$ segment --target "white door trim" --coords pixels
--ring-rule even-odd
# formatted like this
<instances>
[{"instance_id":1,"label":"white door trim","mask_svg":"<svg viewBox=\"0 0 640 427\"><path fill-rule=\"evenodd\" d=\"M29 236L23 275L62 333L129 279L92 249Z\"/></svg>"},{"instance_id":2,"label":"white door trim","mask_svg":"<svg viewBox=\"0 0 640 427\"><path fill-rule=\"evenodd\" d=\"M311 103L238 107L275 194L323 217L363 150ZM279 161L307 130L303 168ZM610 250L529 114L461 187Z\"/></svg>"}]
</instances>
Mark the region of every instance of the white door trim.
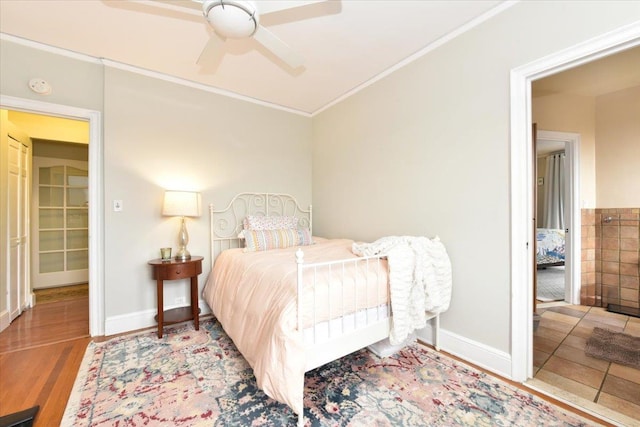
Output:
<instances>
[{"instance_id":1,"label":"white door trim","mask_svg":"<svg viewBox=\"0 0 640 427\"><path fill-rule=\"evenodd\" d=\"M102 139L102 117L100 111L92 110L9 96L0 95L0 108L84 120L88 120L89 124L89 234L89 331L91 336L104 335L105 314L104 309L104 242L103 173L102 154L103 150Z\"/></svg>"},{"instance_id":2,"label":"white door trim","mask_svg":"<svg viewBox=\"0 0 640 427\"><path fill-rule=\"evenodd\" d=\"M511 156L510 160L511 192L511 325L512 380L523 382L532 377L533 371L533 314L531 308L533 304L533 246L529 240L533 233L533 180L531 96L531 85L532 81L629 48L640 45L640 25L631 24L517 68L511 70Z\"/></svg>"},{"instance_id":3,"label":"white door trim","mask_svg":"<svg viewBox=\"0 0 640 427\"><path fill-rule=\"evenodd\" d=\"M570 231L566 236L565 285L565 301L574 304L580 304L581 254L581 222L580 199L580 134L554 131L537 130L537 140L564 142L565 146L566 165L565 212L565 227Z\"/></svg>"}]
</instances>

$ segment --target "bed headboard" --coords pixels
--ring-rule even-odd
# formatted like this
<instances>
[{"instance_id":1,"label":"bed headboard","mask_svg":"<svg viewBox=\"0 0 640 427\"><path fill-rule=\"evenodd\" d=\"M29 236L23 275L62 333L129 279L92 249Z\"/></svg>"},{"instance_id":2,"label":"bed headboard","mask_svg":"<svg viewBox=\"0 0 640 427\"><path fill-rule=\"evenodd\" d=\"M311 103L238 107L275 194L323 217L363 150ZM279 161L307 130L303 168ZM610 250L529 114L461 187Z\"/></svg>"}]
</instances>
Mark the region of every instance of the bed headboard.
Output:
<instances>
[{"instance_id":1,"label":"bed headboard","mask_svg":"<svg viewBox=\"0 0 640 427\"><path fill-rule=\"evenodd\" d=\"M226 249L242 247L242 239L238 238L239 233L243 230L243 220L248 215L281 216L297 216L299 226L306 227L312 232L312 208L311 204L305 211L294 197L288 194L278 193L253 193L245 192L235 195L225 208L218 210L214 208L213 204L209 204L210 220L211 260L212 267L217 254Z\"/></svg>"}]
</instances>

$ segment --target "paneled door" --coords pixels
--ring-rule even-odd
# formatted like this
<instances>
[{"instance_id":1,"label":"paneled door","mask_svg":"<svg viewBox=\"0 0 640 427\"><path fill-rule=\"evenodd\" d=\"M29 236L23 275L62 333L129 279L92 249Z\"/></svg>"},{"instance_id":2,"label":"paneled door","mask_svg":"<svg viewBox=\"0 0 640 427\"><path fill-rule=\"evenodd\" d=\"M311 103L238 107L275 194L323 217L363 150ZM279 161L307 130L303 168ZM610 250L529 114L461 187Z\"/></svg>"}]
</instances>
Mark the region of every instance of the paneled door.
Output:
<instances>
[{"instance_id":1,"label":"paneled door","mask_svg":"<svg viewBox=\"0 0 640 427\"><path fill-rule=\"evenodd\" d=\"M46 288L88 282L88 162L39 157L33 157L34 173L32 203L33 212L32 221L32 280L34 289Z\"/></svg>"},{"instance_id":2,"label":"paneled door","mask_svg":"<svg viewBox=\"0 0 640 427\"><path fill-rule=\"evenodd\" d=\"M7 136L8 146L7 158L8 162L8 238L9 247L8 252L8 305L10 321L19 316L29 303L28 251L29 243L29 203L28 194L29 188L31 144L29 139L10 132Z\"/></svg>"}]
</instances>

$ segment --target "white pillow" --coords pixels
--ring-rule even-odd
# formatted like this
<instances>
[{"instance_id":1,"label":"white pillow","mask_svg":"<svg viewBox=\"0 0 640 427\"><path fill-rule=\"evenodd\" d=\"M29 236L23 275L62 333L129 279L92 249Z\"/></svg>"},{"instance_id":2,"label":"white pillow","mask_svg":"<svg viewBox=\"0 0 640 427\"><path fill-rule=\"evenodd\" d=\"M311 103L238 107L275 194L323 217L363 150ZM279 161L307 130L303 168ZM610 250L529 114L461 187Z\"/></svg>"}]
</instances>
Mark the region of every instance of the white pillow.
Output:
<instances>
[{"instance_id":1,"label":"white pillow","mask_svg":"<svg viewBox=\"0 0 640 427\"><path fill-rule=\"evenodd\" d=\"M247 230L269 230L292 229L298 229L298 218L294 216L271 216L251 215L247 215L243 221L244 229Z\"/></svg>"}]
</instances>

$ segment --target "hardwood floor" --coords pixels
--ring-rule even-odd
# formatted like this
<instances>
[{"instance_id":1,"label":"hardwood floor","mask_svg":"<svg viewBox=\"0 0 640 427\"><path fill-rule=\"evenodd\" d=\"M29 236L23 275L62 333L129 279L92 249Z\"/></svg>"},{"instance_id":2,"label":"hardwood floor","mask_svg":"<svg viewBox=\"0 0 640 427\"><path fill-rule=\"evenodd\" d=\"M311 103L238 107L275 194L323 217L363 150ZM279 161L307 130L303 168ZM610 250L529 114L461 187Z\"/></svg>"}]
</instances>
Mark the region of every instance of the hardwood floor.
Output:
<instances>
[{"instance_id":1,"label":"hardwood floor","mask_svg":"<svg viewBox=\"0 0 640 427\"><path fill-rule=\"evenodd\" d=\"M34 427L59 426L72 388L86 348L91 339L88 332L88 297L36 305L33 309L26 311L0 334L0 415L6 415L38 405L40 409L35 418Z\"/></svg>"},{"instance_id":2,"label":"hardwood floor","mask_svg":"<svg viewBox=\"0 0 640 427\"><path fill-rule=\"evenodd\" d=\"M46 350L42 347L34 347L29 349L0 354L0 400L2 404L0 410L0 416L16 412L38 405L40 409L35 418L34 426L59 426L70 394L86 348L91 339L87 337L54 344L46 345Z\"/></svg>"},{"instance_id":3,"label":"hardwood floor","mask_svg":"<svg viewBox=\"0 0 640 427\"><path fill-rule=\"evenodd\" d=\"M32 347L89 336L88 321L89 323L88 297L80 297L57 302L38 304L33 308L24 312L5 330L0 333L0 354Z\"/></svg>"}]
</instances>

